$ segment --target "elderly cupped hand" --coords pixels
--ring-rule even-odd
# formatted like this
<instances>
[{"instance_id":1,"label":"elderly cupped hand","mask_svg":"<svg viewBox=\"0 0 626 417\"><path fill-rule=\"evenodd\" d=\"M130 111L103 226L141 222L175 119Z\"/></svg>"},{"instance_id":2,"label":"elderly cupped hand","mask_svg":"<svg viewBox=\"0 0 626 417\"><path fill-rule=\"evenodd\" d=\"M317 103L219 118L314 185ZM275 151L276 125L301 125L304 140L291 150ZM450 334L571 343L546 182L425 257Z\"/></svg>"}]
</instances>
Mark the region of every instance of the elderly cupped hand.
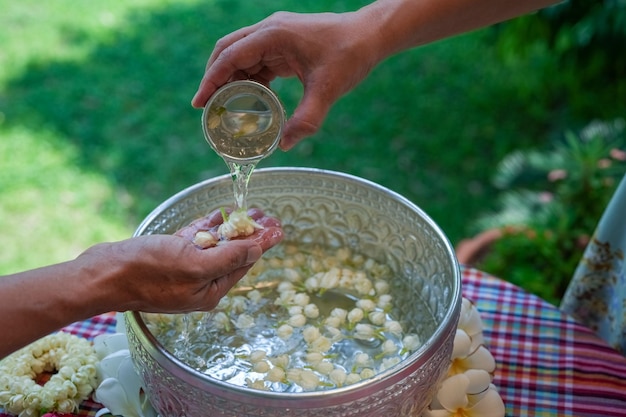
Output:
<instances>
[{"instance_id":1,"label":"elderly cupped hand","mask_svg":"<svg viewBox=\"0 0 626 417\"><path fill-rule=\"evenodd\" d=\"M279 220L265 215L260 209L249 210L249 215L263 227L249 236L221 242L212 248L202 249L192 243L195 232L219 225L223 221L220 212L216 211L180 230L174 235L151 235L138 237L114 244L99 244L85 251L77 260L89 265L96 260L105 260L105 267L114 271L100 288L104 299L117 299L116 305L110 309L120 311L131 310L166 313L181 313L193 311L207 311L213 309L219 301L248 271L263 253L281 241L283 236ZM115 292L109 298L106 292Z\"/></svg>"}]
</instances>

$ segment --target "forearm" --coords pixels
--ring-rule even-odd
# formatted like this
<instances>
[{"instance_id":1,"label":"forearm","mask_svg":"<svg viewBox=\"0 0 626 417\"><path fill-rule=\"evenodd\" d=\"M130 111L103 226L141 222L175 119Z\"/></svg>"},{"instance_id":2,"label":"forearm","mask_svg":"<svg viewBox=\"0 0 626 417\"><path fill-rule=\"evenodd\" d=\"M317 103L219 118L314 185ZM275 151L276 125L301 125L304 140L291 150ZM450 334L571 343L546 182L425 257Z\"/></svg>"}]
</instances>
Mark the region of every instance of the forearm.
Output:
<instances>
[{"instance_id":1,"label":"forearm","mask_svg":"<svg viewBox=\"0 0 626 417\"><path fill-rule=\"evenodd\" d=\"M84 265L78 260L57 264L0 278L0 292L4 301L0 304L0 326L6 336L0 344L0 358L25 345L68 324L105 312L108 306L103 306L101 300L108 298L101 290L106 290L106 286L93 287L103 281L102 277L95 276L92 268ZM108 271L103 266L101 275Z\"/></svg>"},{"instance_id":2,"label":"forearm","mask_svg":"<svg viewBox=\"0 0 626 417\"><path fill-rule=\"evenodd\" d=\"M367 24L363 26L372 32L367 38L373 39L381 59L404 50L505 21L557 3L562 0L526 0L522 1L512 0L378 0L360 9L357 13Z\"/></svg>"}]
</instances>

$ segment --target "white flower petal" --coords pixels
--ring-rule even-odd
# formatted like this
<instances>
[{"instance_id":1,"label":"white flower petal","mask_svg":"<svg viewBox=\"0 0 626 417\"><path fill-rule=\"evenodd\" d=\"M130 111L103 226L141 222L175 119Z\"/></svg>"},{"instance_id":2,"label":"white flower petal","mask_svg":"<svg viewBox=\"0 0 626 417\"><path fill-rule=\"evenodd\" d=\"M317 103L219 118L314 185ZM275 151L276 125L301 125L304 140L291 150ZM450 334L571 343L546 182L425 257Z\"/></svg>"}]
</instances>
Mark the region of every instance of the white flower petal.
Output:
<instances>
[{"instance_id":1,"label":"white flower petal","mask_svg":"<svg viewBox=\"0 0 626 417\"><path fill-rule=\"evenodd\" d=\"M471 340L468 334L463 330L457 329L455 337L453 346L452 359L458 358L462 358L466 356L471 352L470 350L471 344Z\"/></svg>"},{"instance_id":2,"label":"white flower petal","mask_svg":"<svg viewBox=\"0 0 626 417\"><path fill-rule=\"evenodd\" d=\"M472 341L470 348L470 352L474 352L480 346L485 344L485 339L483 334L482 332L470 336L470 337Z\"/></svg>"},{"instance_id":3,"label":"white flower petal","mask_svg":"<svg viewBox=\"0 0 626 417\"><path fill-rule=\"evenodd\" d=\"M129 407L125 392L120 381L114 378L107 378L99 385L94 394L94 400L102 404L109 409L112 415L128 417L138 417L130 412Z\"/></svg>"},{"instance_id":4,"label":"white flower petal","mask_svg":"<svg viewBox=\"0 0 626 417\"><path fill-rule=\"evenodd\" d=\"M469 369L465 373L469 380L469 385L467 390L468 394L476 395L488 390L491 383L491 375L487 371L480 369Z\"/></svg>"},{"instance_id":5,"label":"white flower petal","mask_svg":"<svg viewBox=\"0 0 626 417\"><path fill-rule=\"evenodd\" d=\"M467 394L467 390L469 386L469 378L463 374L457 374L444 380L437 394L437 398L440 404L446 409L450 411L455 411L461 408L465 408L468 403Z\"/></svg>"},{"instance_id":6,"label":"white flower petal","mask_svg":"<svg viewBox=\"0 0 626 417\"><path fill-rule=\"evenodd\" d=\"M475 352L463 360L465 369L481 369L491 373L495 371L496 365L495 360L489 350L484 347L485 346L480 346Z\"/></svg>"},{"instance_id":7,"label":"white flower petal","mask_svg":"<svg viewBox=\"0 0 626 417\"><path fill-rule=\"evenodd\" d=\"M482 399L471 407L468 414L474 417L505 417L505 406L498 392L494 389L489 389Z\"/></svg>"},{"instance_id":8,"label":"white flower petal","mask_svg":"<svg viewBox=\"0 0 626 417\"><path fill-rule=\"evenodd\" d=\"M101 375L101 379L112 377L117 378L118 370L122 361L130 355L129 350L120 350L108 355L101 360L98 369Z\"/></svg>"},{"instance_id":9,"label":"white flower petal","mask_svg":"<svg viewBox=\"0 0 626 417\"><path fill-rule=\"evenodd\" d=\"M126 334L122 333L115 333L113 334L105 334L97 335L94 339L94 348L99 358L103 358L108 355L117 351L129 348L128 341Z\"/></svg>"},{"instance_id":10,"label":"white flower petal","mask_svg":"<svg viewBox=\"0 0 626 417\"><path fill-rule=\"evenodd\" d=\"M483 330L483 324L478 310L468 299L463 299L462 306L462 312L459 319L458 327L466 331L470 337L477 334L481 333Z\"/></svg>"},{"instance_id":11,"label":"white flower petal","mask_svg":"<svg viewBox=\"0 0 626 417\"><path fill-rule=\"evenodd\" d=\"M128 357L122 361L118 370L118 379L121 381L122 385L126 392L129 400L134 402L139 403L139 395L143 386L143 382L136 371L131 358Z\"/></svg>"}]
</instances>

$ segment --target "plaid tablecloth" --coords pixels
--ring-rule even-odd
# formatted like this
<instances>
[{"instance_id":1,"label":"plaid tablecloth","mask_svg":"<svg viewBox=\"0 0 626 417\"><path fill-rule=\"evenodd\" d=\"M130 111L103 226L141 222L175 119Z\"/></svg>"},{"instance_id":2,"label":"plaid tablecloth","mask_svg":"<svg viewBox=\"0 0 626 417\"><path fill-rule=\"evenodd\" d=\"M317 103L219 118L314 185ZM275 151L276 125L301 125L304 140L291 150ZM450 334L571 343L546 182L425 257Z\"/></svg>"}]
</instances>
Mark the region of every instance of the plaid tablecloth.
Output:
<instances>
[{"instance_id":1,"label":"plaid tablecloth","mask_svg":"<svg viewBox=\"0 0 626 417\"><path fill-rule=\"evenodd\" d=\"M494 381L505 403L507 416L556 416L595 417L626 416L626 358L611 348L589 330L561 312L557 308L511 284L473 269L463 268L463 294L467 298L474 301L480 312L485 325L485 335L489 348L498 363ZM106 314L66 327L66 331L88 338L107 332L114 332L115 318L114 314ZM97 403L86 401L81 408L81 415L93 416L100 407Z\"/></svg>"}]
</instances>

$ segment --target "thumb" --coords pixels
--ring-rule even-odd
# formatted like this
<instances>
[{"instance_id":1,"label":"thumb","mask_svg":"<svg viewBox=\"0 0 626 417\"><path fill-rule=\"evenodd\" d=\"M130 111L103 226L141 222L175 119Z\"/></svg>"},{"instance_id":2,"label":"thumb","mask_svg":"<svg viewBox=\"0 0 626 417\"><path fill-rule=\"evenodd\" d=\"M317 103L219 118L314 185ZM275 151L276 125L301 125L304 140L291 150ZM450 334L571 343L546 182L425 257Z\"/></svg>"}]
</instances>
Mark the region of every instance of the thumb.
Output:
<instances>
[{"instance_id":1,"label":"thumb","mask_svg":"<svg viewBox=\"0 0 626 417\"><path fill-rule=\"evenodd\" d=\"M207 269L215 271L217 276L228 274L237 269L251 265L258 261L263 254L263 250L260 244L252 240L230 240L219 242L217 246L200 250L205 254L203 262Z\"/></svg>"}]
</instances>

